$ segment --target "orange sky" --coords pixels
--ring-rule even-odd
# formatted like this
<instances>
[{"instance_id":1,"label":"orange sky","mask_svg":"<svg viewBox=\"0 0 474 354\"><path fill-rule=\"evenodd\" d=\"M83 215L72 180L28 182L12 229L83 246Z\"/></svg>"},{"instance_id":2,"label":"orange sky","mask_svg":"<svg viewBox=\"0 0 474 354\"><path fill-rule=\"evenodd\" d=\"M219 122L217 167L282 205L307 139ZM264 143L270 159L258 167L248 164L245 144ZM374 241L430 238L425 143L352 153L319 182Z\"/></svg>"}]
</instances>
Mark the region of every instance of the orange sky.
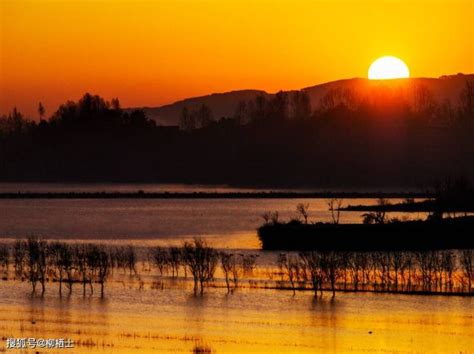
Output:
<instances>
[{"instance_id":1,"label":"orange sky","mask_svg":"<svg viewBox=\"0 0 474 354\"><path fill-rule=\"evenodd\" d=\"M313 1L290 0L0 0L0 114L15 107L37 119L36 107L40 100L44 103L48 116L65 100L79 98L86 90L108 98L119 97L124 106L159 105L187 97L235 89L254 88L270 91L299 88L337 79L353 77L366 77L369 64L381 55L395 55L404 60L410 68L411 75L435 77L445 74L474 73L474 11L473 0L390 1L382 0L327 0Z\"/></svg>"}]
</instances>

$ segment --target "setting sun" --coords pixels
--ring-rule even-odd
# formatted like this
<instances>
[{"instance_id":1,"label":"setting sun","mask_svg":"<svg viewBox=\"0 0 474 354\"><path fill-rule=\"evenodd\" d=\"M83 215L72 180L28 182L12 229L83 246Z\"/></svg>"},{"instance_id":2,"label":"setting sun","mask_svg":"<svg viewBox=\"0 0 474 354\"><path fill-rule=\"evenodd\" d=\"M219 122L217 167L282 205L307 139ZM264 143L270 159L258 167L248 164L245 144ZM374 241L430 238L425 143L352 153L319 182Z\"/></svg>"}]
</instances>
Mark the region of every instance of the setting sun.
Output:
<instances>
[{"instance_id":1,"label":"setting sun","mask_svg":"<svg viewBox=\"0 0 474 354\"><path fill-rule=\"evenodd\" d=\"M385 56L378 59L372 63L369 69L368 74L368 78L374 80L386 79L409 78L409 70L407 66L403 61L398 58L391 56Z\"/></svg>"}]
</instances>

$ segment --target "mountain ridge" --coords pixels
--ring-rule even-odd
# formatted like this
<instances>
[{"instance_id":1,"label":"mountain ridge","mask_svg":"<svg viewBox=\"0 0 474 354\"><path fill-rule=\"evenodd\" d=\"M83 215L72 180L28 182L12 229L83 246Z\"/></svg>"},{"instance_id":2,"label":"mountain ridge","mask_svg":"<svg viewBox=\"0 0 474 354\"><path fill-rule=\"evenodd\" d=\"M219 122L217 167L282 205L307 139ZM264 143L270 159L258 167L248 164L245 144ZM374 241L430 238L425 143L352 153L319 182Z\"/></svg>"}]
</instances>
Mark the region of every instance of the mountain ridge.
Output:
<instances>
[{"instance_id":1,"label":"mountain ridge","mask_svg":"<svg viewBox=\"0 0 474 354\"><path fill-rule=\"evenodd\" d=\"M408 98L413 94L413 90L421 85L426 87L431 93L434 100L440 103L449 101L451 105L456 106L462 88L466 81L474 81L474 74L443 75L437 78L427 77L417 77L404 79L386 80L373 80L357 77L332 81L305 87L298 90L281 90L289 95L299 91L307 93L310 99L312 109L316 109L319 105L322 98L331 90L350 90L362 97L372 97L375 90L382 86L404 91ZM216 119L233 115L239 102L252 100L260 94L268 98L274 97L275 93L270 93L263 90L253 89L243 89L215 93L187 98L156 107L150 106L126 108L127 110L138 109L144 110L147 115L161 125L178 125L181 113L184 107L194 111L204 104L211 109Z\"/></svg>"}]
</instances>

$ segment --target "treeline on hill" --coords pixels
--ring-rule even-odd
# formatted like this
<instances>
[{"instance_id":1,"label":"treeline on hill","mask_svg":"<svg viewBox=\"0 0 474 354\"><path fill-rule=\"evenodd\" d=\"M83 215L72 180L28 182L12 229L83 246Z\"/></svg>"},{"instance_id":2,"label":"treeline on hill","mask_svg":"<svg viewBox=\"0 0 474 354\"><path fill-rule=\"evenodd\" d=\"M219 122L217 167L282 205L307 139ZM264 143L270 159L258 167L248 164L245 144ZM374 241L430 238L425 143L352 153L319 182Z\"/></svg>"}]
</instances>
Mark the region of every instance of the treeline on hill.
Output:
<instances>
[{"instance_id":1,"label":"treeline on hill","mask_svg":"<svg viewBox=\"0 0 474 354\"><path fill-rule=\"evenodd\" d=\"M260 96L248 102L239 102L234 116L217 119L205 104L197 110L183 109L180 127L159 127L141 111L128 112L122 109L117 99L108 102L98 96L86 94L77 102L66 102L46 121L43 105L39 106L40 123L27 120L16 110L0 120L0 179L14 181L122 181L232 184L236 185L342 187L373 186L420 186L451 175L473 178L474 126L474 83L467 81L456 105L445 102L436 102L426 87L421 86L415 90L415 98L411 103L395 93L383 90L373 99L360 98L351 90L332 89L322 98L318 107L311 107L308 96L303 92L286 93L280 92L270 99Z\"/></svg>"}]
</instances>

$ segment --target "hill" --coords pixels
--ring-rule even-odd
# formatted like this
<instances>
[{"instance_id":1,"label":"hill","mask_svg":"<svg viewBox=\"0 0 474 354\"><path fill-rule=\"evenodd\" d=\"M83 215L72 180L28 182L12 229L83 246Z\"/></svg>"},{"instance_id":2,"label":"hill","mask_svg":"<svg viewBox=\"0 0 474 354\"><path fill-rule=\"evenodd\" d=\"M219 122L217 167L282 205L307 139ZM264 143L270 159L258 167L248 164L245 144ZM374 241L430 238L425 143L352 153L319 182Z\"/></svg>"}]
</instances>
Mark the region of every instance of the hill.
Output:
<instances>
[{"instance_id":1,"label":"hill","mask_svg":"<svg viewBox=\"0 0 474 354\"><path fill-rule=\"evenodd\" d=\"M329 82L300 89L308 94L313 109L317 109L321 104L321 100L330 92L349 92L362 99L375 100L381 92L402 94L410 104L414 102L421 88L430 98L439 103L448 102L454 107L458 105L459 95L467 80L474 81L474 74L445 75L438 78L414 78L394 80L371 80L360 78L353 78ZM198 108L203 104L207 105L212 111L215 118L228 117L233 115L239 102L252 100L258 95L263 95L269 98L274 94L259 90L240 90L222 93L216 93L204 96L189 98L170 104L157 107L141 107L150 118L162 125L177 125L184 107L193 110ZM291 96L294 91L286 91Z\"/></svg>"},{"instance_id":2,"label":"hill","mask_svg":"<svg viewBox=\"0 0 474 354\"><path fill-rule=\"evenodd\" d=\"M238 102L252 100L258 95L271 96L264 91L256 90L239 90L222 93L215 93L213 94L185 99L174 103L157 107L147 107L139 108L144 110L148 117L154 120L159 124L164 125L177 125L179 122L180 116L184 107L186 107L191 110L197 109L203 104L204 104L210 107L215 118L219 118L232 115L234 112ZM129 109L130 111L137 108Z\"/></svg>"}]
</instances>

